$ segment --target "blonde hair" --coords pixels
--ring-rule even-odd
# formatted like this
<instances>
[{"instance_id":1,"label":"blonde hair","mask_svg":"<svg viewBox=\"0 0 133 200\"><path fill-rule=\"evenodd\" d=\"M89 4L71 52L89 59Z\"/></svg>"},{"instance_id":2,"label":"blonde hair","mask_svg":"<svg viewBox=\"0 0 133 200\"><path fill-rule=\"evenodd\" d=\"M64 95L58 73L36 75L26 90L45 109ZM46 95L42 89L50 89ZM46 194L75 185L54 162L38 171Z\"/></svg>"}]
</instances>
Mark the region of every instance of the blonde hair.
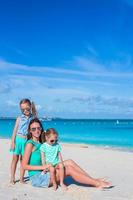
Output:
<instances>
[{"instance_id":1,"label":"blonde hair","mask_svg":"<svg viewBox=\"0 0 133 200\"><path fill-rule=\"evenodd\" d=\"M45 136L49 137L51 135L57 135L58 137L58 133L54 128L50 128L45 131Z\"/></svg>"},{"instance_id":2,"label":"blonde hair","mask_svg":"<svg viewBox=\"0 0 133 200\"><path fill-rule=\"evenodd\" d=\"M50 137L50 135L54 135L58 136L58 132L53 128L51 128L47 129L47 130L42 132L42 138L41 136L42 142L42 143L46 142L46 137Z\"/></svg>"},{"instance_id":3,"label":"blonde hair","mask_svg":"<svg viewBox=\"0 0 133 200\"><path fill-rule=\"evenodd\" d=\"M34 102L31 103L31 108L33 116L36 117L37 117L37 112Z\"/></svg>"}]
</instances>

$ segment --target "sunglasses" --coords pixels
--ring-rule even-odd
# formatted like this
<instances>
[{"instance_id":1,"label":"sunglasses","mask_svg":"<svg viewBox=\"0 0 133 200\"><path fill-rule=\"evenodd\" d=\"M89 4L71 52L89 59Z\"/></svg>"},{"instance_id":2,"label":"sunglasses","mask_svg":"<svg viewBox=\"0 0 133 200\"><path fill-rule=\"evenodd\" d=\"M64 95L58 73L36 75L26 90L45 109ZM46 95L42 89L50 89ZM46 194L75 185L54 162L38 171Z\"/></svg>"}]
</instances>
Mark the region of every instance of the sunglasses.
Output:
<instances>
[{"instance_id":1,"label":"sunglasses","mask_svg":"<svg viewBox=\"0 0 133 200\"><path fill-rule=\"evenodd\" d=\"M58 139L54 140L50 140L50 143L57 143L58 141Z\"/></svg>"},{"instance_id":2,"label":"sunglasses","mask_svg":"<svg viewBox=\"0 0 133 200\"><path fill-rule=\"evenodd\" d=\"M29 129L33 132L35 132L37 130L41 131L43 129L40 127L36 127Z\"/></svg>"},{"instance_id":3,"label":"sunglasses","mask_svg":"<svg viewBox=\"0 0 133 200\"><path fill-rule=\"evenodd\" d=\"M24 113L26 111L30 111L31 109L32 108L28 107L20 110Z\"/></svg>"}]
</instances>

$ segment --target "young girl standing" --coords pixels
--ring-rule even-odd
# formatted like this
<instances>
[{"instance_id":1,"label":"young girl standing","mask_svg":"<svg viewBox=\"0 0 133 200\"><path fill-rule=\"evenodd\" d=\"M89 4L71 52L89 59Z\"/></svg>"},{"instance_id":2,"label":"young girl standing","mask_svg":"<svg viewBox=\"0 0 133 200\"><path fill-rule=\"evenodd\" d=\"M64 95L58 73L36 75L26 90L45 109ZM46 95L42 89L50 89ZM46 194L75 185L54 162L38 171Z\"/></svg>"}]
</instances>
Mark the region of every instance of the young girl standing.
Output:
<instances>
[{"instance_id":1,"label":"young girl standing","mask_svg":"<svg viewBox=\"0 0 133 200\"><path fill-rule=\"evenodd\" d=\"M13 154L13 156L11 164L11 178L10 183L15 184L15 174L18 161L20 158L20 163L22 159L22 156L24 153L25 144L27 140L28 128L30 122L33 118L37 116L37 114L34 103L32 102L28 99L22 99L20 102L20 107L22 114L21 116L17 117L13 132L11 142L11 147L10 149ZM20 182L23 183L24 181L24 172L25 172L22 167L21 162L20 164Z\"/></svg>"}]
</instances>

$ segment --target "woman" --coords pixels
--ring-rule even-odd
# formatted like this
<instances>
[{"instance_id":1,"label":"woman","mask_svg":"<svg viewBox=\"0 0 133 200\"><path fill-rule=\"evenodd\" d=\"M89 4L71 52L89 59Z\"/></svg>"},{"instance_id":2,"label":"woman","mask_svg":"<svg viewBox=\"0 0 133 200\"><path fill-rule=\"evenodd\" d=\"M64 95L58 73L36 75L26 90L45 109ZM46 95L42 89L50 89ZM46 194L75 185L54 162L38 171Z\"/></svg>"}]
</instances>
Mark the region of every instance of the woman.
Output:
<instances>
[{"instance_id":1,"label":"woman","mask_svg":"<svg viewBox=\"0 0 133 200\"><path fill-rule=\"evenodd\" d=\"M38 187L48 187L52 185L51 176L51 165L49 164L42 165L41 161L40 146L42 142L42 136L43 128L41 122L36 118L32 120L31 119L28 129L28 140L25 148L25 152L23 157L22 164L24 170L28 170L29 175L31 182L32 185ZM65 162L64 160L65 173L65 177L70 175L73 179L79 183L93 186L99 188L106 188L110 187L110 184L103 179L95 179L90 176L73 161L71 160L66 160ZM59 180L59 174L57 169L56 174L57 183Z\"/></svg>"}]
</instances>

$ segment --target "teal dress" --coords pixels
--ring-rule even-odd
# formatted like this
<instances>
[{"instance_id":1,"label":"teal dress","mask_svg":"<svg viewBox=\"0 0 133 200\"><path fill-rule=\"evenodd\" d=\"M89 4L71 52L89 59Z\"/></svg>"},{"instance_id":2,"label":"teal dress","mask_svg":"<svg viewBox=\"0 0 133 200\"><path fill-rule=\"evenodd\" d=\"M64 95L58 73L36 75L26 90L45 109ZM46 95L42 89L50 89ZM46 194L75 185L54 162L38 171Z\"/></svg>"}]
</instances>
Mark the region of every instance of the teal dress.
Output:
<instances>
[{"instance_id":1,"label":"teal dress","mask_svg":"<svg viewBox=\"0 0 133 200\"><path fill-rule=\"evenodd\" d=\"M28 165L29 164L30 165L37 166L41 165L40 166L42 165L41 159L40 148L41 144L37 142L35 142L32 140L28 140L26 144L30 143L31 144L34 146L34 149L32 153L31 154L29 161ZM39 172L41 172L41 170L29 170L28 172L29 176L32 176L38 173Z\"/></svg>"},{"instance_id":2,"label":"teal dress","mask_svg":"<svg viewBox=\"0 0 133 200\"><path fill-rule=\"evenodd\" d=\"M49 163L53 165L54 166L56 166L60 161L58 154L61 150L61 148L60 144L56 143L52 145L50 145L46 142L42 144L40 148L40 152L41 150L45 155L46 163L49 164Z\"/></svg>"},{"instance_id":3,"label":"teal dress","mask_svg":"<svg viewBox=\"0 0 133 200\"><path fill-rule=\"evenodd\" d=\"M41 170L28 170L28 172L32 186L39 187L49 187L50 181L50 174L49 172L45 173ZM41 158L40 148L41 144L37 142L35 142L32 140L28 140L26 144L30 143L31 144L34 146L34 149L31 154L30 157L28 164L34 166L40 166L42 165Z\"/></svg>"}]
</instances>

